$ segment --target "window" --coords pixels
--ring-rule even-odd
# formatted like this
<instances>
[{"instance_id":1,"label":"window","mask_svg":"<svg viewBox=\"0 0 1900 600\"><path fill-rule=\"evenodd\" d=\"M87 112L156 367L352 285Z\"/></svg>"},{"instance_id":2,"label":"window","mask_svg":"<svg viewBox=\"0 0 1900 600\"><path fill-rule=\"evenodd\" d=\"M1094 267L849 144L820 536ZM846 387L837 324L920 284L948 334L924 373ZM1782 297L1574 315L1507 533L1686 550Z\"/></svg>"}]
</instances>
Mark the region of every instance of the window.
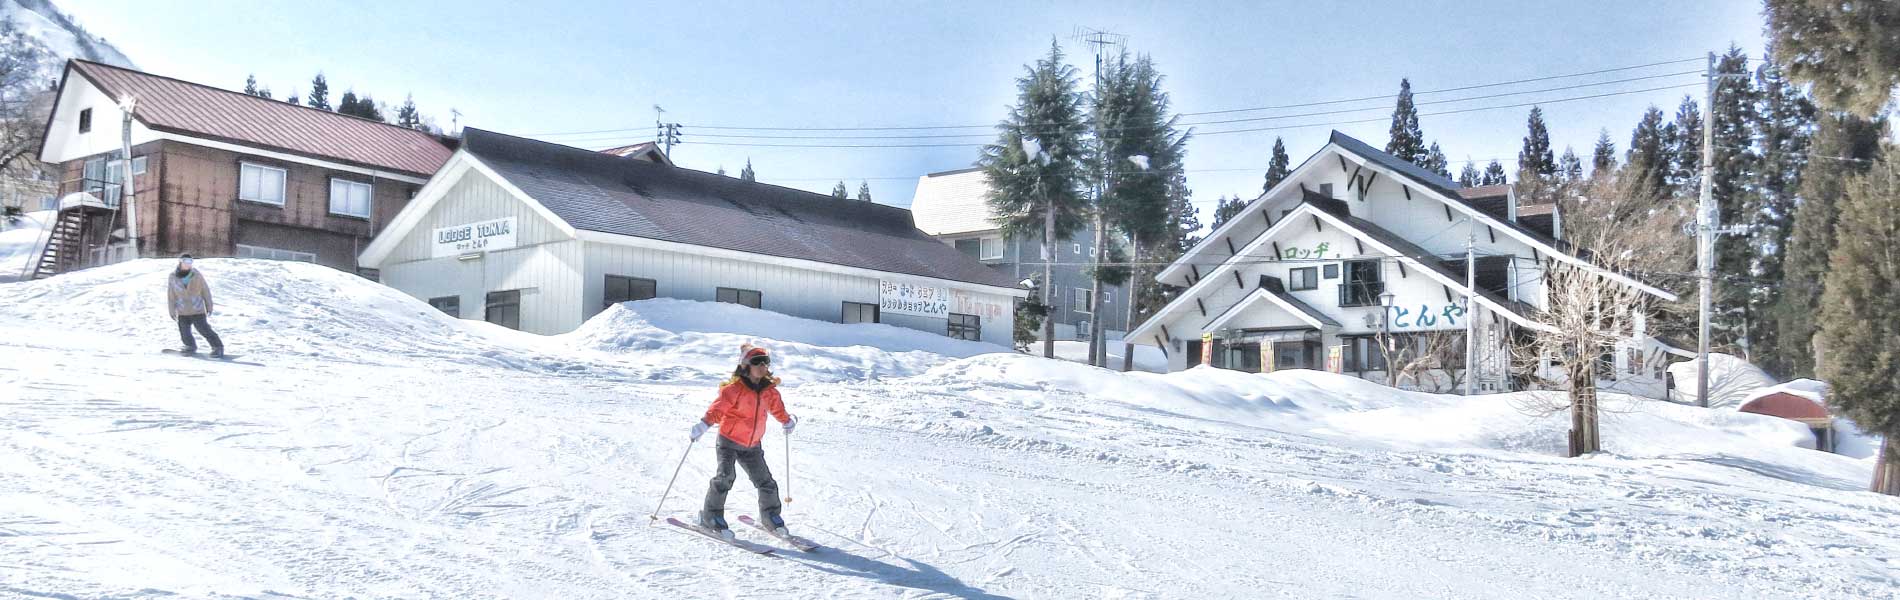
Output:
<instances>
[{"instance_id":1,"label":"window","mask_svg":"<svg viewBox=\"0 0 1900 600\"><path fill-rule=\"evenodd\" d=\"M313 253L239 244L236 247L236 258L244 258L297 261L315 263L317 258Z\"/></svg>"},{"instance_id":2,"label":"window","mask_svg":"<svg viewBox=\"0 0 1900 600\"><path fill-rule=\"evenodd\" d=\"M1092 324L1090 320L1083 319L1076 323L1076 337L1078 341L1087 341L1091 339L1093 332Z\"/></svg>"},{"instance_id":3,"label":"window","mask_svg":"<svg viewBox=\"0 0 1900 600\"><path fill-rule=\"evenodd\" d=\"M488 322L512 329L520 329L520 290L508 290L504 291L490 292L486 295L486 308L484 320Z\"/></svg>"},{"instance_id":4,"label":"window","mask_svg":"<svg viewBox=\"0 0 1900 600\"><path fill-rule=\"evenodd\" d=\"M606 275L603 293L603 309L607 308L622 302L645 300L655 298L657 285L655 280L612 275Z\"/></svg>"},{"instance_id":5,"label":"window","mask_svg":"<svg viewBox=\"0 0 1900 600\"><path fill-rule=\"evenodd\" d=\"M1339 264L1327 264L1323 266L1323 277L1326 279L1337 279L1339 276Z\"/></svg>"},{"instance_id":6,"label":"window","mask_svg":"<svg viewBox=\"0 0 1900 600\"><path fill-rule=\"evenodd\" d=\"M286 170L248 163L241 163L239 199L249 201L273 204L281 206L285 203L285 186Z\"/></svg>"},{"instance_id":7,"label":"window","mask_svg":"<svg viewBox=\"0 0 1900 600\"><path fill-rule=\"evenodd\" d=\"M147 157L143 156L138 156L133 159L132 164L132 170L134 175L144 175L147 171Z\"/></svg>"},{"instance_id":8,"label":"window","mask_svg":"<svg viewBox=\"0 0 1900 600\"><path fill-rule=\"evenodd\" d=\"M78 124L78 132L81 134L90 133L92 126L92 109L88 108L80 110Z\"/></svg>"},{"instance_id":9,"label":"window","mask_svg":"<svg viewBox=\"0 0 1900 600\"><path fill-rule=\"evenodd\" d=\"M1318 288L1317 275L1319 269L1315 267L1293 268L1289 273L1289 289L1293 291L1313 290Z\"/></svg>"},{"instance_id":10,"label":"window","mask_svg":"<svg viewBox=\"0 0 1900 600\"><path fill-rule=\"evenodd\" d=\"M1083 253L1083 249L1082 244L1078 243L1072 243L1072 250L1073 254L1082 255Z\"/></svg>"},{"instance_id":11,"label":"window","mask_svg":"<svg viewBox=\"0 0 1900 600\"><path fill-rule=\"evenodd\" d=\"M1113 303L1113 290L1103 290L1102 303L1105 305Z\"/></svg>"},{"instance_id":12,"label":"window","mask_svg":"<svg viewBox=\"0 0 1900 600\"><path fill-rule=\"evenodd\" d=\"M1320 194L1328 198L1333 198L1333 184L1330 183L1318 184Z\"/></svg>"},{"instance_id":13,"label":"window","mask_svg":"<svg viewBox=\"0 0 1900 600\"><path fill-rule=\"evenodd\" d=\"M738 304L757 309L762 307L762 294L758 291L719 287L716 291L716 302Z\"/></svg>"},{"instance_id":14,"label":"window","mask_svg":"<svg viewBox=\"0 0 1900 600\"><path fill-rule=\"evenodd\" d=\"M1072 296L1073 302L1072 310L1081 313L1091 313L1092 289L1075 288L1075 292Z\"/></svg>"},{"instance_id":15,"label":"window","mask_svg":"<svg viewBox=\"0 0 1900 600\"><path fill-rule=\"evenodd\" d=\"M988 238L982 238L980 244L980 260L998 260L1004 258L1004 250L1005 246L1003 238L998 237L992 237Z\"/></svg>"},{"instance_id":16,"label":"window","mask_svg":"<svg viewBox=\"0 0 1900 600\"><path fill-rule=\"evenodd\" d=\"M967 314L949 313L946 335L953 338L972 341L980 341L981 334L980 329L980 316Z\"/></svg>"},{"instance_id":17,"label":"window","mask_svg":"<svg viewBox=\"0 0 1900 600\"><path fill-rule=\"evenodd\" d=\"M981 240L978 238L968 238L964 239L956 240L954 244L957 250L972 258L980 258L981 250Z\"/></svg>"},{"instance_id":18,"label":"window","mask_svg":"<svg viewBox=\"0 0 1900 600\"><path fill-rule=\"evenodd\" d=\"M366 218L370 217L372 188L369 184L341 179L331 178L330 183L330 212L334 214Z\"/></svg>"},{"instance_id":19,"label":"window","mask_svg":"<svg viewBox=\"0 0 1900 600\"><path fill-rule=\"evenodd\" d=\"M446 296L442 297L432 298L428 300L429 305L452 317L460 318L460 296Z\"/></svg>"},{"instance_id":20,"label":"window","mask_svg":"<svg viewBox=\"0 0 1900 600\"><path fill-rule=\"evenodd\" d=\"M123 181L125 164L123 160L114 159L107 164L106 168L113 181ZM147 160L144 156L134 157L132 162L133 176L145 174L146 170Z\"/></svg>"},{"instance_id":21,"label":"window","mask_svg":"<svg viewBox=\"0 0 1900 600\"><path fill-rule=\"evenodd\" d=\"M1380 348L1380 336L1342 336L1341 340L1344 345L1341 367L1343 371L1363 373L1369 371L1385 371L1385 355Z\"/></svg>"},{"instance_id":22,"label":"window","mask_svg":"<svg viewBox=\"0 0 1900 600\"><path fill-rule=\"evenodd\" d=\"M1339 306L1346 307L1377 306L1380 302L1379 297L1384 291L1381 275L1381 263L1377 259L1376 260L1350 261L1346 263L1344 283L1339 286Z\"/></svg>"},{"instance_id":23,"label":"window","mask_svg":"<svg viewBox=\"0 0 1900 600\"><path fill-rule=\"evenodd\" d=\"M841 322L846 324L857 323L879 323L879 304L869 303L843 302Z\"/></svg>"}]
</instances>

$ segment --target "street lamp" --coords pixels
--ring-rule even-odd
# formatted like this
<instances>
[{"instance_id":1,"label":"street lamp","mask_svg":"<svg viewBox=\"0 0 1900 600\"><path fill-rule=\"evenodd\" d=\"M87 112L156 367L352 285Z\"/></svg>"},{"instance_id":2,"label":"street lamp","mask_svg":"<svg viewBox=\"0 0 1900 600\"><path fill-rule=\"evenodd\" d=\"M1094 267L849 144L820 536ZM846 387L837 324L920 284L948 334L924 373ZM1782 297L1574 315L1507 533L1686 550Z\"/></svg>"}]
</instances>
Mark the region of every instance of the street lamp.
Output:
<instances>
[{"instance_id":1,"label":"street lamp","mask_svg":"<svg viewBox=\"0 0 1900 600\"><path fill-rule=\"evenodd\" d=\"M1396 373L1390 361L1391 350L1389 332L1391 311L1396 299L1396 295L1389 291L1383 291L1378 297L1382 310L1381 355L1387 358L1384 370L1388 373L1388 387L1396 387Z\"/></svg>"}]
</instances>

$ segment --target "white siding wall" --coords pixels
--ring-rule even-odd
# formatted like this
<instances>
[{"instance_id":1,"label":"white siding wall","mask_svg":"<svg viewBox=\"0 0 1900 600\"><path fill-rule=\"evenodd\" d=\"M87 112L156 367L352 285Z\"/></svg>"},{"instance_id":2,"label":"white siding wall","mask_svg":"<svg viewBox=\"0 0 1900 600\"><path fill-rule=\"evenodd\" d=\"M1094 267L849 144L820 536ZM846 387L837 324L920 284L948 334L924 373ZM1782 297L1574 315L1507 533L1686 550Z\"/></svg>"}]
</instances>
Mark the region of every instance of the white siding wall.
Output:
<instances>
[{"instance_id":1,"label":"white siding wall","mask_svg":"<svg viewBox=\"0 0 1900 600\"><path fill-rule=\"evenodd\" d=\"M109 96L76 71L67 71L72 75L66 80L64 92L59 96L40 158L46 162L57 163L122 149L123 139L124 114ZM142 124L134 121L131 142L134 146L154 140L156 136ZM78 128L81 112L90 108L90 128L88 133L79 133Z\"/></svg>"},{"instance_id":2,"label":"white siding wall","mask_svg":"<svg viewBox=\"0 0 1900 600\"><path fill-rule=\"evenodd\" d=\"M602 304L605 275L613 275L653 279L657 296L715 302L717 287L727 287L760 291L762 309L804 318L829 322L840 322L844 302L879 303L879 279L623 245L588 242L585 249L581 314L589 318L605 308ZM1001 312L981 316L981 341L1007 346L1011 343L1011 299L1007 296L960 290L983 303L1004 308ZM947 332L947 320L886 313L881 315L882 323L942 334Z\"/></svg>"},{"instance_id":3,"label":"white siding wall","mask_svg":"<svg viewBox=\"0 0 1900 600\"><path fill-rule=\"evenodd\" d=\"M465 261L452 257L388 265L380 272L384 283L422 300L446 296L459 296L462 318L484 320L487 292L520 290L520 329L527 332L551 335L573 330L582 323L580 266L582 241L566 241L485 253L480 259Z\"/></svg>"},{"instance_id":4,"label":"white siding wall","mask_svg":"<svg viewBox=\"0 0 1900 600\"><path fill-rule=\"evenodd\" d=\"M544 335L570 331L582 323L581 242L573 239L479 172L469 170L399 243L381 270L381 279L387 284L422 300L452 295L460 298L462 318L484 320L487 292L521 290L520 330ZM464 261L457 257L431 258L432 237L436 228L502 218L516 217L516 248L486 251L479 258Z\"/></svg>"}]
</instances>

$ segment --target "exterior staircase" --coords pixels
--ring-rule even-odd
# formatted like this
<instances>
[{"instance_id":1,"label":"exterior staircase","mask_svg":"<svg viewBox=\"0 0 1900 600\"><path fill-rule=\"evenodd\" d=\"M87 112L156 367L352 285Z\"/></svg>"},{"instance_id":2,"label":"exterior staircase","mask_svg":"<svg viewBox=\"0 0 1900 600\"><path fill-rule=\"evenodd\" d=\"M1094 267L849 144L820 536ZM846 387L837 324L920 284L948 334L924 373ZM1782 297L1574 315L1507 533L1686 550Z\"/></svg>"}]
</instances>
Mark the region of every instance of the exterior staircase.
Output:
<instances>
[{"instance_id":1,"label":"exterior staircase","mask_svg":"<svg viewBox=\"0 0 1900 600\"><path fill-rule=\"evenodd\" d=\"M83 263L84 242L90 220L87 216L85 207L73 207L60 210L42 251L38 262L34 265L31 279L42 279L80 267Z\"/></svg>"}]
</instances>

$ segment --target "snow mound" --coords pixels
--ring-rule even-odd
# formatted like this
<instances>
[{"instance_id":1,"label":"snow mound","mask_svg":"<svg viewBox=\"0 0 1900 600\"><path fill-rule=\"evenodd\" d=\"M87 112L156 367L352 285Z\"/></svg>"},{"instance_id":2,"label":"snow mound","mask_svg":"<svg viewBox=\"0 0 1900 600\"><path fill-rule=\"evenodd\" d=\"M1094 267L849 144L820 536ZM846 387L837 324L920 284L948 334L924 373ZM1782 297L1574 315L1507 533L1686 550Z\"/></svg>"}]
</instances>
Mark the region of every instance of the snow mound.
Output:
<instances>
[{"instance_id":1,"label":"snow mound","mask_svg":"<svg viewBox=\"0 0 1900 600\"><path fill-rule=\"evenodd\" d=\"M1748 399L1756 390L1775 385L1775 379L1759 368L1738 357L1720 353L1711 353L1709 357L1710 367L1709 407L1738 407ZM1675 384L1674 401L1694 404L1696 400L1699 360L1690 360L1669 365L1668 371L1674 378Z\"/></svg>"},{"instance_id":2,"label":"snow mound","mask_svg":"<svg viewBox=\"0 0 1900 600\"><path fill-rule=\"evenodd\" d=\"M376 364L407 364L423 356L528 368L561 370L572 367L538 360L539 337L452 318L405 294L360 277L315 264L286 261L207 258L195 262L211 287L215 309L211 321L233 354L269 353L327 357ZM165 305L165 279L176 263L168 259L144 259L67 273L43 280L0 284L0 323L60 331L64 333L112 337L155 350L178 346L177 335Z\"/></svg>"},{"instance_id":3,"label":"snow mound","mask_svg":"<svg viewBox=\"0 0 1900 600\"><path fill-rule=\"evenodd\" d=\"M56 211L25 212L15 223L0 216L0 283L15 281L31 275L25 270L38 258L40 246L44 241L47 230L51 228L56 218Z\"/></svg>"},{"instance_id":4,"label":"snow mound","mask_svg":"<svg viewBox=\"0 0 1900 600\"><path fill-rule=\"evenodd\" d=\"M960 340L927 332L882 324L841 324L799 318L733 304L658 298L614 305L583 324L578 330L556 337L571 347L610 353L626 364L669 370L674 377L703 381L727 378L737 362L740 345L747 343L768 347L775 355L774 371L790 384L817 381L848 381L910 376L922 373L949 360L1007 351L993 344Z\"/></svg>"},{"instance_id":5,"label":"snow mound","mask_svg":"<svg viewBox=\"0 0 1900 600\"><path fill-rule=\"evenodd\" d=\"M1153 373L1168 373L1168 358L1158 347L1143 345L1135 345L1135 360L1133 366L1135 370ZM1054 343L1056 358L1074 362L1087 362L1088 346L1085 341L1059 341ZM1119 340L1111 340L1105 343L1109 358L1106 365L1118 371L1123 363L1124 343ZM1033 343L1030 349L1032 354L1040 356L1041 348L1040 343Z\"/></svg>"},{"instance_id":6,"label":"snow mound","mask_svg":"<svg viewBox=\"0 0 1900 600\"><path fill-rule=\"evenodd\" d=\"M1767 396L1779 393L1785 393L1797 396L1825 405L1829 386L1824 382L1811 379L1797 379L1785 383L1759 388L1747 394L1735 407L1739 408L1749 402Z\"/></svg>"}]
</instances>

